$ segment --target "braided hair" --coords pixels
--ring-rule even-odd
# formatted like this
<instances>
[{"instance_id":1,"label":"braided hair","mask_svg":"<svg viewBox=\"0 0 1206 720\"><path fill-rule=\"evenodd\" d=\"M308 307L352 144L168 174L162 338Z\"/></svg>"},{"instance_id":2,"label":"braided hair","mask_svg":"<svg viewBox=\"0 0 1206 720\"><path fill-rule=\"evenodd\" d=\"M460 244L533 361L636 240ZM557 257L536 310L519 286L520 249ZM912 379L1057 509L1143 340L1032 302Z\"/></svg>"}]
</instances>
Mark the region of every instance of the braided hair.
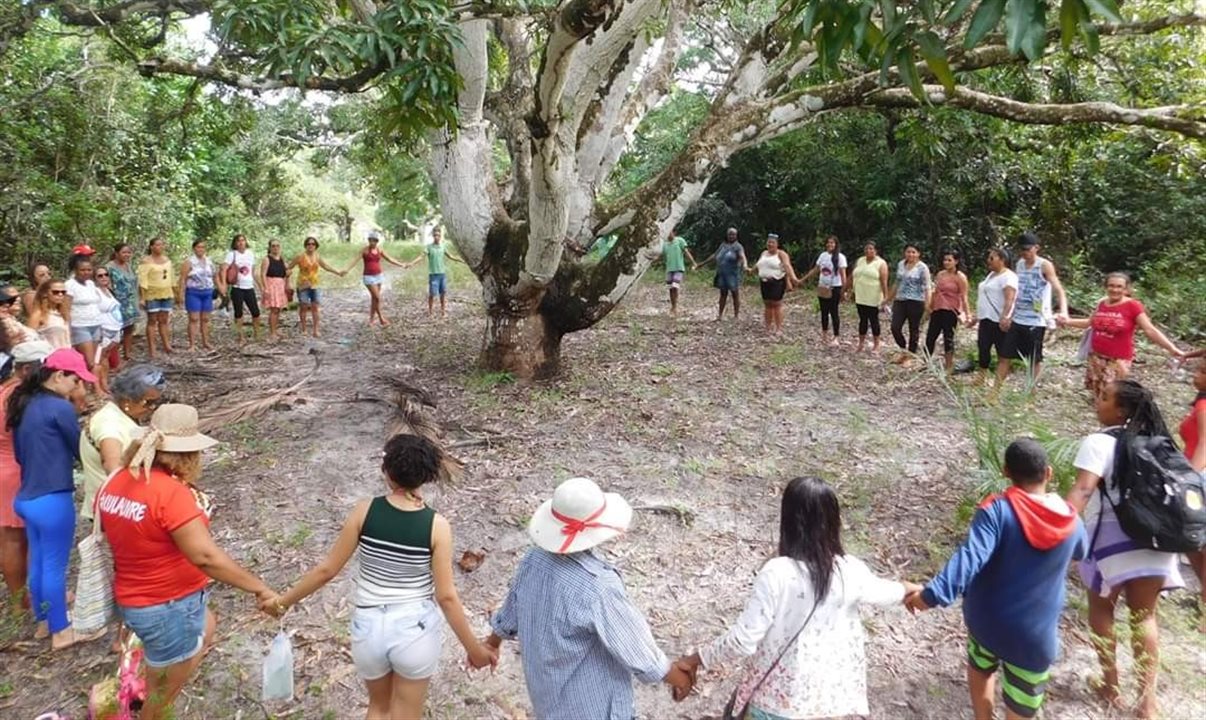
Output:
<instances>
[{"instance_id":1,"label":"braided hair","mask_svg":"<svg viewBox=\"0 0 1206 720\"><path fill-rule=\"evenodd\" d=\"M1159 436L1171 437L1170 433L1151 391L1133 379L1119 379L1112 383L1115 403L1122 412L1124 420L1122 432L1115 450L1114 467L1112 474L1112 485L1117 486L1118 478L1127 477L1129 472L1131 439L1142 436L1151 437Z\"/></svg>"}]
</instances>

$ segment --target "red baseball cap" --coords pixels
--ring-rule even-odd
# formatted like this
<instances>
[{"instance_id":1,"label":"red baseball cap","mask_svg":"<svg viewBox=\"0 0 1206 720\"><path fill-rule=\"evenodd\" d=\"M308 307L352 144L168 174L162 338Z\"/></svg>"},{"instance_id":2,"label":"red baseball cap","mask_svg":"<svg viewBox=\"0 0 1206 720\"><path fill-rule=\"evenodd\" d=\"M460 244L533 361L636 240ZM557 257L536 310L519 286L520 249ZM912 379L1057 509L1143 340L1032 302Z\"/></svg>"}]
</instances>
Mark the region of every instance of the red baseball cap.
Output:
<instances>
[{"instance_id":1,"label":"red baseball cap","mask_svg":"<svg viewBox=\"0 0 1206 720\"><path fill-rule=\"evenodd\" d=\"M93 383L97 381L96 376L88 370L86 362L82 354L72 348L61 348L54 351L43 360L43 367L48 369L71 373L77 376L86 382Z\"/></svg>"},{"instance_id":2,"label":"red baseball cap","mask_svg":"<svg viewBox=\"0 0 1206 720\"><path fill-rule=\"evenodd\" d=\"M94 255L96 251L92 247L85 243L74 246L71 252L72 255L85 255L89 256Z\"/></svg>"}]
</instances>

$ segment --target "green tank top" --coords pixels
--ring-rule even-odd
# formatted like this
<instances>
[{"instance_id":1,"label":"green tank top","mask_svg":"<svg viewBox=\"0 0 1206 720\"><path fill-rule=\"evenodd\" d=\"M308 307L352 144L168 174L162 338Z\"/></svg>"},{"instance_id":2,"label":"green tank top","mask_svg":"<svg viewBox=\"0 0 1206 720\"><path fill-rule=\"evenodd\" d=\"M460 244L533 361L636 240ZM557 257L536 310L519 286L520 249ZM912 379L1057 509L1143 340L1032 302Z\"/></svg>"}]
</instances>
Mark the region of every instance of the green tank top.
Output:
<instances>
[{"instance_id":1,"label":"green tank top","mask_svg":"<svg viewBox=\"0 0 1206 720\"><path fill-rule=\"evenodd\" d=\"M357 588L356 604L363 607L396 604L431 598L435 590L431 570L431 537L435 511L429 508L411 511L400 510L389 503L387 497L381 496L372 500L363 524L358 543L359 572L356 579Z\"/></svg>"},{"instance_id":2,"label":"green tank top","mask_svg":"<svg viewBox=\"0 0 1206 720\"><path fill-rule=\"evenodd\" d=\"M445 248L441 241L439 244L433 243L425 247L428 263L428 270L431 275L445 274Z\"/></svg>"}]
</instances>

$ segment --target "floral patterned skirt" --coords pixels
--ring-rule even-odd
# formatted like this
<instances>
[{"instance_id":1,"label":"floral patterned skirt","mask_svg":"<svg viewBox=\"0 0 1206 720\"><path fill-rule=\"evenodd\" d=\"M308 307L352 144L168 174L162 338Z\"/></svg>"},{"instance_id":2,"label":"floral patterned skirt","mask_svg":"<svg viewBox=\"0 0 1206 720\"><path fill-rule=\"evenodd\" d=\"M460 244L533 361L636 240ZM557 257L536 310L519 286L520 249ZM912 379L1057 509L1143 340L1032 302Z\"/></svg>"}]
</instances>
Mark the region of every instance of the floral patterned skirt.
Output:
<instances>
[{"instance_id":1,"label":"floral patterned skirt","mask_svg":"<svg viewBox=\"0 0 1206 720\"><path fill-rule=\"evenodd\" d=\"M1100 397L1107 385L1116 380L1126 378L1130 373L1132 361L1123 359L1111 358L1095 353L1090 353L1086 367L1085 380L1085 387L1096 397Z\"/></svg>"}]
</instances>

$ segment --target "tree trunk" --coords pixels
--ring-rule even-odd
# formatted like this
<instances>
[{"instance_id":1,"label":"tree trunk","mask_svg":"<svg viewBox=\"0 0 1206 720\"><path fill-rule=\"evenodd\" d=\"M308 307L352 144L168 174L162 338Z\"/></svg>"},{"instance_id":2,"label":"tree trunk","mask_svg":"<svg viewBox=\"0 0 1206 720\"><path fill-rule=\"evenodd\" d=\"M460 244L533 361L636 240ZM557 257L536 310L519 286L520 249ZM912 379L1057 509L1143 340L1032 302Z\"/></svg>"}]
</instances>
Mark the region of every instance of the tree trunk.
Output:
<instances>
[{"instance_id":1,"label":"tree trunk","mask_svg":"<svg viewBox=\"0 0 1206 720\"><path fill-rule=\"evenodd\" d=\"M527 309L517 309L512 302L504 301L489 305L480 364L489 372L508 372L519 378L547 378L555 375L560 369L560 352L563 333L537 308Z\"/></svg>"}]
</instances>

